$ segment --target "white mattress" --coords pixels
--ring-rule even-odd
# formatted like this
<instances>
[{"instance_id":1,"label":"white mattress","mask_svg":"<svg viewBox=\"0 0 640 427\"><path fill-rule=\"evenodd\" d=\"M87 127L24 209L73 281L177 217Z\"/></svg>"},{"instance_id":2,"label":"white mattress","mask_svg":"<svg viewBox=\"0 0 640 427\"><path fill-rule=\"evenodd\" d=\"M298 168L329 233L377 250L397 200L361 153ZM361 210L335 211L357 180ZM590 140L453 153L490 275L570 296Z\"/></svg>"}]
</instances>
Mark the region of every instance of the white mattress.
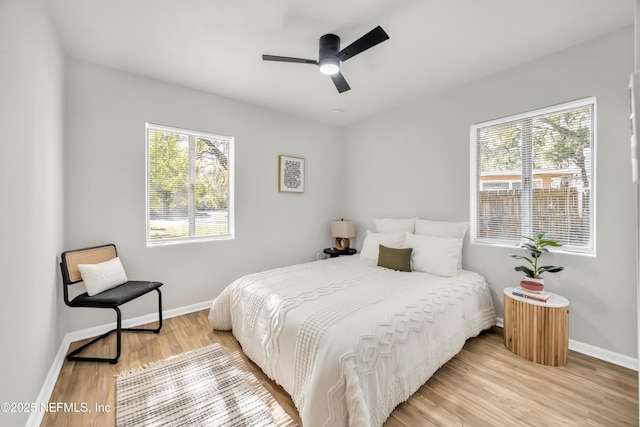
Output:
<instances>
[{"instance_id":1,"label":"white mattress","mask_svg":"<svg viewBox=\"0 0 640 427\"><path fill-rule=\"evenodd\" d=\"M479 274L462 270L451 279L418 272L398 272L376 266L374 262L361 260L356 256L336 258L275 269L242 277L231 284L214 300L209 316L212 328L232 331L247 355L291 395L305 427L326 426L380 426L396 406L407 399L441 366L460 351L466 340L495 324L496 317L487 282Z\"/></svg>"}]
</instances>

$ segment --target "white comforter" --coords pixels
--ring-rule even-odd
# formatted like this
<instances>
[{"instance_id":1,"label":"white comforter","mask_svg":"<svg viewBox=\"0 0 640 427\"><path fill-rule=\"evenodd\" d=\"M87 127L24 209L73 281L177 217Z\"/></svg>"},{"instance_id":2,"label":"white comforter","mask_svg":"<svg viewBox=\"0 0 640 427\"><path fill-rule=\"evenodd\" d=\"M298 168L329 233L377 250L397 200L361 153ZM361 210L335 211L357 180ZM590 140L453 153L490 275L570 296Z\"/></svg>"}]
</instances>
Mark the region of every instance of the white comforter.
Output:
<instances>
[{"instance_id":1,"label":"white comforter","mask_svg":"<svg viewBox=\"0 0 640 427\"><path fill-rule=\"evenodd\" d=\"M407 399L441 366L460 351L466 340L495 324L496 316L486 281L478 274L461 270L455 278L445 278L419 272L398 272L375 266L373 262L361 260L356 256L337 258L280 268L246 276L233 282L214 301L208 318L214 329L231 330L247 355L291 395L305 427L324 426L380 426L396 406Z\"/></svg>"}]
</instances>

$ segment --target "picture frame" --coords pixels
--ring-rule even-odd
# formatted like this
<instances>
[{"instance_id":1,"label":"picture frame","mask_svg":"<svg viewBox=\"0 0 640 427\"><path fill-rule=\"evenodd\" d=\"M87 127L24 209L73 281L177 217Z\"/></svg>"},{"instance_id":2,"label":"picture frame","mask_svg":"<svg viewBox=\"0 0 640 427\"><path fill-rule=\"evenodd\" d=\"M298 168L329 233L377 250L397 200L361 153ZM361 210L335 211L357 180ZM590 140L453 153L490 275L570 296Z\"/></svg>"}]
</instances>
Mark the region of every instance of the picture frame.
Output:
<instances>
[{"instance_id":1,"label":"picture frame","mask_svg":"<svg viewBox=\"0 0 640 427\"><path fill-rule=\"evenodd\" d=\"M279 155L278 180L278 192L304 193L305 187L305 159L303 158L284 155Z\"/></svg>"}]
</instances>

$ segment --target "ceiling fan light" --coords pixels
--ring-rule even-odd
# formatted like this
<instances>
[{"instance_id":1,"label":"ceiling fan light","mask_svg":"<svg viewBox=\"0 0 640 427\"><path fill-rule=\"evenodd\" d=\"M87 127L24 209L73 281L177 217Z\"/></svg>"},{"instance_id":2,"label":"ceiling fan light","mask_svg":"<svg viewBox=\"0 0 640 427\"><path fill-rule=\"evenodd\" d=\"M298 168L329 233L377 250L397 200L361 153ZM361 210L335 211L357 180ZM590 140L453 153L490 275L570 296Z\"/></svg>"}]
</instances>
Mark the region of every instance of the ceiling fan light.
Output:
<instances>
[{"instance_id":1,"label":"ceiling fan light","mask_svg":"<svg viewBox=\"0 0 640 427\"><path fill-rule=\"evenodd\" d=\"M339 72L339 68L338 61L336 58L327 58L321 62L319 66L320 70L321 73L329 75L335 74Z\"/></svg>"}]
</instances>

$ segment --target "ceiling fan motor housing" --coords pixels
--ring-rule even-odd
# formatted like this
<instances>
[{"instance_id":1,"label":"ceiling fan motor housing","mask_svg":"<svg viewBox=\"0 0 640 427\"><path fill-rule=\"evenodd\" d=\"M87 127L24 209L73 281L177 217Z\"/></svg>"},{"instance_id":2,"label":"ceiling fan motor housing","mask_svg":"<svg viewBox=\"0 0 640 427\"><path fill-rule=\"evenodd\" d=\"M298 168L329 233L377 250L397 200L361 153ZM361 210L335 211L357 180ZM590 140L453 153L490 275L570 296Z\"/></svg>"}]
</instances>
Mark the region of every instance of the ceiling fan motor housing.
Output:
<instances>
[{"instance_id":1,"label":"ceiling fan motor housing","mask_svg":"<svg viewBox=\"0 0 640 427\"><path fill-rule=\"evenodd\" d=\"M320 67L320 71L326 74L332 74L337 73L340 68L340 61L336 55L340 49L340 38L334 34L326 34L320 38L320 52L318 56L318 64Z\"/></svg>"},{"instance_id":2,"label":"ceiling fan motor housing","mask_svg":"<svg viewBox=\"0 0 640 427\"><path fill-rule=\"evenodd\" d=\"M321 68L325 64L333 64L339 68L339 60L336 56L340 49L340 39L337 35L333 34L325 34L320 38L319 43L319 57L318 64Z\"/></svg>"},{"instance_id":3,"label":"ceiling fan motor housing","mask_svg":"<svg viewBox=\"0 0 640 427\"><path fill-rule=\"evenodd\" d=\"M332 34L325 34L320 38L319 45L319 60L329 57L335 57L340 49L340 39L338 35Z\"/></svg>"}]
</instances>

